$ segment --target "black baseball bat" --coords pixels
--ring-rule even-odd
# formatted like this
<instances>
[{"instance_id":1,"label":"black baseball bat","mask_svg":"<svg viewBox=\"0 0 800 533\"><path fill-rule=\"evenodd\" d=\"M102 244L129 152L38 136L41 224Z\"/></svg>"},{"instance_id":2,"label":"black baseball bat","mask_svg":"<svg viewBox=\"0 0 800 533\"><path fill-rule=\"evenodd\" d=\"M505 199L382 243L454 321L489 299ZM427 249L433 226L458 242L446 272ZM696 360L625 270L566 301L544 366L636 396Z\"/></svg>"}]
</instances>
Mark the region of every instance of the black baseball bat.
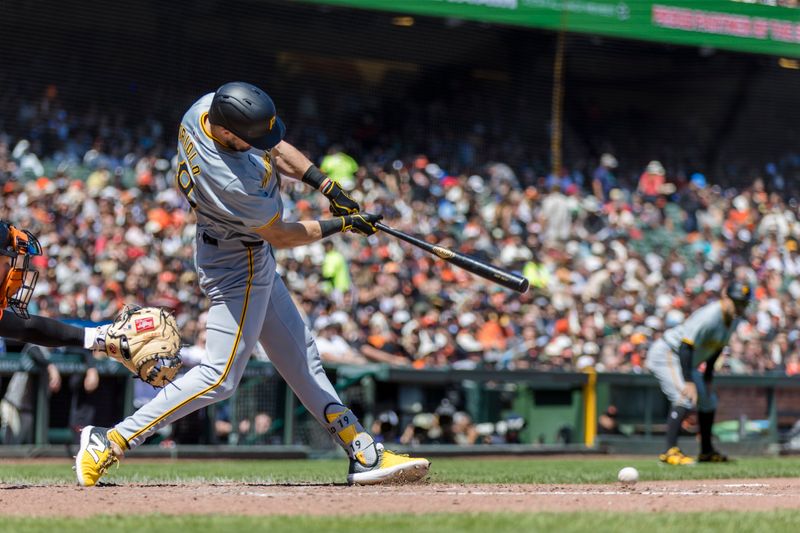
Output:
<instances>
[{"instance_id":1,"label":"black baseball bat","mask_svg":"<svg viewBox=\"0 0 800 533\"><path fill-rule=\"evenodd\" d=\"M448 262L481 277L521 293L525 293L529 286L529 281L525 278L516 274L506 271L479 260L443 247L432 244L379 222L374 225L380 230L435 255Z\"/></svg>"}]
</instances>

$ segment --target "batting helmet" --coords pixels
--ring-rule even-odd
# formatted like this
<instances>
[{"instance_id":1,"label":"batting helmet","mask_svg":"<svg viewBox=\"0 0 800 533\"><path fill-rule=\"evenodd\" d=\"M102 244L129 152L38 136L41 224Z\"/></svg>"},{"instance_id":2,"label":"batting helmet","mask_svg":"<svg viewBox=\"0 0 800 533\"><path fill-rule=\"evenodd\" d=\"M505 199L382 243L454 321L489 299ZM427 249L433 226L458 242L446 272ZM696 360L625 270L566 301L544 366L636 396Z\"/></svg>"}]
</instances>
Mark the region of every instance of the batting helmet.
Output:
<instances>
[{"instance_id":1,"label":"batting helmet","mask_svg":"<svg viewBox=\"0 0 800 533\"><path fill-rule=\"evenodd\" d=\"M728 286L725 293L733 302L736 314L739 316L743 316L752 299L752 291L750 286L747 282L732 281Z\"/></svg>"},{"instance_id":2,"label":"batting helmet","mask_svg":"<svg viewBox=\"0 0 800 533\"><path fill-rule=\"evenodd\" d=\"M285 125L277 115L275 106L271 98L263 91L254 85L244 82L231 82L223 85L216 91L209 110L209 120L212 124L224 127L255 148L263 150L271 149L281 141L285 134Z\"/></svg>"},{"instance_id":3,"label":"batting helmet","mask_svg":"<svg viewBox=\"0 0 800 533\"><path fill-rule=\"evenodd\" d=\"M728 286L726 290L726 295L735 302L742 302L749 303L752 299L752 292L749 284L737 281L733 281Z\"/></svg>"}]
</instances>

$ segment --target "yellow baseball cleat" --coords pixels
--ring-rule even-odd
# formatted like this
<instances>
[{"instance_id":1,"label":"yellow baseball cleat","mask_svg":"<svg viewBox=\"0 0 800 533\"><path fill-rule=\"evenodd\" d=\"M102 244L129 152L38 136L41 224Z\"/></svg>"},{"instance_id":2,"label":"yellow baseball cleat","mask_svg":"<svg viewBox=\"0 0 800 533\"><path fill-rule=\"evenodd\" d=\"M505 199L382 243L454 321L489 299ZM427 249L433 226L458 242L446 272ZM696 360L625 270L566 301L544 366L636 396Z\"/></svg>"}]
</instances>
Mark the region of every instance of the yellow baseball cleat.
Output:
<instances>
[{"instance_id":1,"label":"yellow baseball cleat","mask_svg":"<svg viewBox=\"0 0 800 533\"><path fill-rule=\"evenodd\" d=\"M110 441L107 435L108 429L91 426L87 426L81 431L80 448L75 458L75 468L78 484L86 487L95 485L113 463L118 463L119 459L114 455Z\"/></svg>"},{"instance_id":2,"label":"yellow baseball cleat","mask_svg":"<svg viewBox=\"0 0 800 533\"><path fill-rule=\"evenodd\" d=\"M348 484L365 485L388 483L412 483L423 479L429 471L430 463L426 458L413 458L387 450L379 443L374 444L378 459L371 465L366 465L356 459L351 459L349 473L347 477Z\"/></svg>"},{"instance_id":3,"label":"yellow baseball cleat","mask_svg":"<svg viewBox=\"0 0 800 533\"><path fill-rule=\"evenodd\" d=\"M659 460L667 464L675 466L680 466L691 465L695 463L693 459L687 456L677 447L672 447L664 453L659 455Z\"/></svg>"}]
</instances>

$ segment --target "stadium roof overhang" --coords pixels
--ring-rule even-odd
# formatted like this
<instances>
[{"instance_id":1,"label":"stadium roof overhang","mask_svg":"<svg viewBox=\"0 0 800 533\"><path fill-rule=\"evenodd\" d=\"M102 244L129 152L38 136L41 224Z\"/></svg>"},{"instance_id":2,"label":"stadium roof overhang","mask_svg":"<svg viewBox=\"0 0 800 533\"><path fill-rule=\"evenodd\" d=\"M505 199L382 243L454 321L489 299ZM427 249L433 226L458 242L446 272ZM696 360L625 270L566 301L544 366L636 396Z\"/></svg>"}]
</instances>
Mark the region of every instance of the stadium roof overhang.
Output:
<instances>
[{"instance_id":1,"label":"stadium roof overhang","mask_svg":"<svg viewBox=\"0 0 800 533\"><path fill-rule=\"evenodd\" d=\"M464 19L493 23L549 29L692 46L707 47L787 57L800 57L800 8L764 5L731 0L421 0L300 0L311 3L344 6L402 13Z\"/></svg>"}]
</instances>

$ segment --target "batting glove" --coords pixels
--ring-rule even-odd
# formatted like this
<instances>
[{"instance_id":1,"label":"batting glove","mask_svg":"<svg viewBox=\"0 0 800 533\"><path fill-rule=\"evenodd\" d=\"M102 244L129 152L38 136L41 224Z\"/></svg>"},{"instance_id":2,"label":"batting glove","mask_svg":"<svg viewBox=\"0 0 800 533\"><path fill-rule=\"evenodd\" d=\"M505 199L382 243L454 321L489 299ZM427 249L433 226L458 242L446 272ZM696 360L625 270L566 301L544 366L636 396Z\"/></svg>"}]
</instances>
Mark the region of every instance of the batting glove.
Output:
<instances>
[{"instance_id":1,"label":"batting glove","mask_svg":"<svg viewBox=\"0 0 800 533\"><path fill-rule=\"evenodd\" d=\"M355 201L342 189L340 185L327 177L320 188L321 193L330 201L330 212L335 216L344 216L357 214L360 209L359 204Z\"/></svg>"},{"instance_id":2,"label":"batting glove","mask_svg":"<svg viewBox=\"0 0 800 533\"><path fill-rule=\"evenodd\" d=\"M377 231L375 224L383 218L383 215L378 215L366 213L361 213L344 217L344 227L342 231L349 231L363 235L368 236L375 234Z\"/></svg>"}]
</instances>

